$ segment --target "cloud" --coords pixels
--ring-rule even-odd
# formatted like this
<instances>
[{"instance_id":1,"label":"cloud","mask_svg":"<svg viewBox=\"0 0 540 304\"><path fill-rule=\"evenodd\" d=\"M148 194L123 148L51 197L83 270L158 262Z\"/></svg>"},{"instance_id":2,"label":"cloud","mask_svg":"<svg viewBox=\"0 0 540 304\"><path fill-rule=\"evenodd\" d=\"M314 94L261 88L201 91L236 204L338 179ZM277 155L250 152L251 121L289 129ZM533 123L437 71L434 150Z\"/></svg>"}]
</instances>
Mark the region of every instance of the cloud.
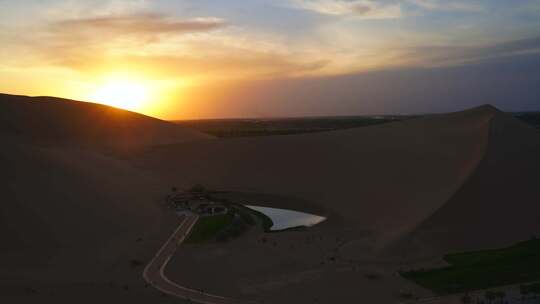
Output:
<instances>
[{"instance_id":1,"label":"cloud","mask_svg":"<svg viewBox=\"0 0 540 304\"><path fill-rule=\"evenodd\" d=\"M535 37L498 43L490 45L471 47L452 47L444 46L422 47L413 48L405 52L404 56L412 58L413 64L415 60L418 62L431 62L435 66L448 66L466 64L477 62L481 62L490 59L501 58L519 55L540 53L540 37Z\"/></svg>"},{"instance_id":2,"label":"cloud","mask_svg":"<svg viewBox=\"0 0 540 304\"><path fill-rule=\"evenodd\" d=\"M451 11L474 12L479 12L483 10L482 6L477 3L474 3L474 1L466 1L444 0L405 0L408 2L423 9L429 10L440 11Z\"/></svg>"},{"instance_id":3,"label":"cloud","mask_svg":"<svg viewBox=\"0 0 540 304\"><path fill-rule=\"evenodd\" d=\"M359 0L295 0L290 3L293 7L313 11L320 14L331 15L349 15L364 19L392 19L399 18L403 15L399 4L392 1Z\"/></svg>"},{"instance_id":4,"label":"cloud","mask_svg":"<svg viewBox=\"0 0 540 304\"><path fill-rule=\"evenodd\" d=\"M91 65L100 58L107 58L113 55L124 56L154 45L158 49L164 45L166 41L173 41L188 34L205 33L227 26L223 20L216 18L199 18L187 19L171 18L164 15L149 13L139 13L137 14L121 15L115 14L84 18L57 20L30 34L33 40L24 46L37 54L38 62L62 66L79 66Z\"/></svg>"},{"instance_id":5,"label":"cloud","mask_svg":"<svg viewBox=\"0 0 540 304\"><path fill-rule=\"evenodd\" d=\"M428 11L449 11L472 12L481 12L483 9L480 4L469 1L443 0L290 0L289 4L294 7L312 11L326 15L343 15L354 16L363 19L396 19L405 16L408 8L413 7Z\"/></svg>"},{"instance_id":6,"label":"cloud","mask_svg":"<svg viewBox=\"0 0 540 304\"><path fill-rule=\"evenodd\" d=\"M36 66L62 68L82 73L88 76L106 73L112 69L137 71L151 78L160 79L195 78L199 77L216 79L253 77L258 78L270 78L280 76L297 76L313 73L327 66L329 61L311 56L310 58L294 56L287 50L279 50L265 49L260 39L248 39L239 31L219 18L199 18L187 19L171 18L161 15L147 13L132 15L109 15L87 18L66 19L56 21L37 27L27 35L16 34L1 40L9 43L9 48L0 51L1 55L7 53L2 63L18 67L29 67ZM24 54L25 60L16 59L17 54ZM223 27L223 31L213 32Z\"/></svg>"},{"instance_id":7,"label":"cloud","mask_svg":"<svg viewBox=\"0 0 540 304\"><path fill-rule=\"evenodd\" d=\"M117 58L112 61L125 60L130 69L135 70L143 70L148 74L166 78L175 77L181 75L188 75L192 77L203 75L211 77L215 79L260 78L269 78L295 76L305 75L323 68L330 62L326 60L294 60L285 56L277 54L267 54L255 50L251 51L238 51L234 54L217 54L206 56L203 58L194 56L182 55L170 55L166 56L152 55L141 56L135 55L124 58ZM106 65L107 61L102 63Z\"/></svg>"},{"instance_id":8,"label":"cloud","mask_svg":"<svg viewBox=\"0 0 540 304\"><path fill-rule=\"evenodd\" d=\"M358 4L358 5L351 7L352 12L356 15L365 15L369 14L372 10L372 8L366 5L362 4Z\"/></svg>"},{"instance_id":9,"label":"cloud","mask_svg":"<svg viewBox=\"0 0 540 304\"><path fill-rule=\"evenodd\" d=\"M200 104L198 113L193 116L220 117L228 116L235 117L272 116L325 116L334 115L401 114L444 112L455 111L487 103L491 103L504 110L518 111L539 110L538 96L540 95L540 54L529 54L490 59L472 64L450 67L418 68L404 68L392 70L367 72L333 76L259 81L229 88L194 88L197 92L189 92L195 106ZM220 92L209 96L207 92Z\"/></svg>"},{"instance_id":10,"label":"cloud","mask_svg":"<svg viewBox=\"0 0 540 304\"><path fill-rule=\"evenodd\" d=\"M144 49L148 54L156 51L149 50L152 46L158 49L168 45L168 41L174 41L189 34L205 33L228 26L222 19L208 17L187 19L171 18L164 15L149 13L137 13L139 14L121 15L116 14L85 18L65 19L52 22L48 24L41 29L31 34L32 39L24 44L27 49L35 54L37 62L76 69L84 69L116 57L126 57Z\"/></svg>"},{"instance_id":11,"label":"cloud","mask_svg":"<svg viewBox=\"0 0 540 304\"><path fill-rule=\"evenodd\" d=\"M227 24L223 20L216 18L197 18L184 20L172 19L162 15L149 13L145 14L123 15L115 15L103 16L81 19L62 20L52 24L52 29L60 31L102 31L113 32L121 34L179 34L209 31L223 27Z\"/></svg>"}]
</instances>

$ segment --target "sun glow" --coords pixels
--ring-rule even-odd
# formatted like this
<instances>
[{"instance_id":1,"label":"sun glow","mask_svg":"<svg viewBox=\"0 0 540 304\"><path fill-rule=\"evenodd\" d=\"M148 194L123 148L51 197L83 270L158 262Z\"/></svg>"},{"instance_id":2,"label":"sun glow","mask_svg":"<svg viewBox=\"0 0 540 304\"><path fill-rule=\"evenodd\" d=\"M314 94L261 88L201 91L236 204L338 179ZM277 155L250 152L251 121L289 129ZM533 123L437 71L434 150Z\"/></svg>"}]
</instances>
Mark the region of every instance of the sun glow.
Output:
<instances>
[{"instance_id":1,"label":"sun glow","mask_svg":"<svg viewBox=\"0 0 540 304\"><path fill-rule=\"evenodd\" d=\"M116 79L107 81L97 88L94 92L90 94L89 98L93 101L119 108L135 111L140 111L148 101L149 95L149 88L140 82L129 80L122 80Z\"/></svg>"}]
</instances>

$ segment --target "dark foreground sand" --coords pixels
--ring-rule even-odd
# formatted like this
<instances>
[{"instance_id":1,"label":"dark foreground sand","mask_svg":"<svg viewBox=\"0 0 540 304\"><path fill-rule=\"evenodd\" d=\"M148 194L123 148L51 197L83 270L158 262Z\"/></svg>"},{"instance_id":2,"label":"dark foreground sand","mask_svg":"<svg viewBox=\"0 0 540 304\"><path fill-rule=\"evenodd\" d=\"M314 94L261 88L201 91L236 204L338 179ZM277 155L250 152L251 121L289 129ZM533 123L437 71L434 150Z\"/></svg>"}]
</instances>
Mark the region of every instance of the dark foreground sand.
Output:
<instances>
[{"instance_id":1,"label":"dark foreground sand","mask_svg":"<svg viewBox=\"0 0 540 304\"><path fill-rule=\"evenodd\" d=\"M178 128L172 124L139 115L102 106L83 103L0 95L0 138L2 145L0 152L0 184L2 196L0 208L0 303L95 303L101 301L108 303L163 303L160 293L146 287L141 275L143 265L132 265L131 260L148 261L177 225L177 219L159 203L167 189L160 181L146 172L135 168L117 154L140 148L155 140L162 143L176 136L173 131L178 130L177 138L187 140L207 139L207 136ZM162 139L159 134L139 137L139 132L149 134L166 130Z\"/></svg>"},{"instance_id":2,"label":"dark foreground sand","mask_svg":"<svg viewBox=\"0 0 540 304\"><path fill-rule=\"evenodd\" d=\"M286 136L228 139L217 139L142 115L91 104L0 95L0 135L2 140L0 183L3 195L0 210L0 298L10 303L79 302L181 303L145 286L141 276L142 266L130 261L147 262L174 229L178 221L160 202L171 186L186 187L199 182L211 188L231 191L229 198L248 203L310 211L328 216L326 222L305 231L265 234L254 229L241 238L225 244L196 245L185 246L172 261L167 271L168 276L182 284L214 293L257 300L266 303L396 303L402 290L410 290L419 295L430 294L395 275L396 270L439 262L440 255L450 251L503 246L540 233L540 205L531 199L539 196L540 190L534 183L540 179L540 133L489 106L466 111L343 131Z\"/></svg>"}]
</instances>

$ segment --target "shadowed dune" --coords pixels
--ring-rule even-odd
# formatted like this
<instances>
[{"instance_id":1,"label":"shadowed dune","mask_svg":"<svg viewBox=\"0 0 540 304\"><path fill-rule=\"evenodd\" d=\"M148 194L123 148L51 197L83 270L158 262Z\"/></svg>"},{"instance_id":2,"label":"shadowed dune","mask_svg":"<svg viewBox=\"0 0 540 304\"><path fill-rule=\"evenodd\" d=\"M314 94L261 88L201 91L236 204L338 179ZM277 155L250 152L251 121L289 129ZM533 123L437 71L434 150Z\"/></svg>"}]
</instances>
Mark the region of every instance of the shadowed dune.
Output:
<instances>
[{"instance_id":1,"label":"shadowed dune","mask_svg":"<svg viewBox=\"0 0 540 304\"><path fill-rule=\"evenodd\" d=\"M540 180L540 131L525 124L504 113L498 112L491 121L487 149L484 157L471 177L452 197L431 216L419 225L411 235L405 239L409 244L409 250L416 251L422 250L427 253L444 253L449 251L499 247L507 246L521 240L525 240L540 233L540 188L537 184Z\"/></svg>"},{"instance_id":2,"label":"shadowed dune","mask_svg":"<svg viewBox=\"0 0 540 304\"><path fill-rule=\"evenodd\" d=\"M138 269L130 269L129 260L148 261L176 225L174 215L157 202L171 186L188 187L199 182L210 188L237 191L253 195L248 203L310 211L327 215L328 220L310 230L314 237L325 236L317 252L298 247L294 256L288 247L272 249L277 253L269 257L268 249L257 244L229 245L213 252L185 250L183 259L172 261L170 276L183 282L186 271L193 286L234 292L240 281L227 275L232 272L245 275L242 282L256 290L266 283L257 269L277 281L289 264L300 273L321 274L315 267L328 252L348 260L390 260L394 257L415 259L468 249L502 246L540 233L540 206L534 199L540 197L540 191L535 182L540 180L540 132L489 106L448 114L430 115L416 119L348 130L295 135L225 139L218 139L149 117L101 105L56 99L0 95L0 135L3 145L0 151L0 184L3 195L0 207L0 279L7 283L0 287L0 294L27 296L27 284L51 291L70 290L54 300L67 301L84 290L90 291L95 300L104 296L136 303L155 303L159 294L145 288ZM301 293L291 299L280 296L294 293L278 283L265 296L278 302L299 300ZM226 252L227 263L218 262L213 268L203 269L189 258L209 259ZM293 246L301 241L302 233L275 234L274 240ZM330 283L322 276L311 281L298 280L307 293ZM342 274L332 273L332 284L352 283L353 274ZM124 285L130 285L131 294L125 293ZM396 287L404 284L393 278Z\"/></svg>"},{"instance_id":3,"label":"shadowed dune","mask_svg":"<svg viewBox=\"0 0 540 304\"><path fill-rule=\"evenodd\" d=\"M540 206L535 199L540 196L540 188L535 184L540 178L540 132L487 104L471 110L447 114L431 115L422 118L362 128L312 134L207 141L188 145L156 147L138 160L153 171L169 177L171 182L202 183L219 188L292 196L313 202L313 209L330 215L330 220L342 221L343 226L373 233L373 243L369 250L385 249L390 255L404 239L410 245L422 245L409 251L410 255L439 254L447 251L499 246L526 239L540 231ZM356 247L352 243L343 249L351 256L366 254L365 246ZM280 202L268 202L278 206ZM170 160L165 165L162 159Z\"/></svg>"},{"instance_id":4,"label":"shadowed dune","mask_svg":"<svg viewBox=\"0 0 540 304\"><path fill-rule=\"evenodd\" d=\"M9 240L17 241L18 247L9 242L0 243L4 253L18 249L31 249L40 248L41 256L53 249L65 250L79 246L92 247L94 241L106 243L117 234L129 229L142 230L140 224L158 216L159 211L154 204L158 194L163 191L158 180L135 168L125 161L102 153L113 150L127 152L154 144L191 141L212 138L206 135L146 116L102 105L44 97L29 97L9 95L0 95L0 133L3 143L0 161L2 169L0 176L3 187L1 233ZM94 231L94 226L104 228Z\"/></svg>"},{"instance_id":5,"label":"shadowed dune","mask_svg":"<svg viewBox=\"0 0 540 304\"><path fill-rule=\"evenodd\" d=\"M186 247L173 259L168 273L175 281L225 295L257 299L269 303L312 303L316 297L320 303L346 302L359 298L371 303L397 303L400 290L410 290L417 295L430 296L428 292L395 275L399 269L413 267L419 263L440 265L438 258L449 252L502 246L526 239L540 232L538 216L540 207L534 199L540 195L540 189L534 184L538 179L540 132L489 106L454 113L426 116L418 119L342 131L274 137L219 140L182 145L162 146L139 155L137 163L177 183L201 182L213 187L258 193L269 193L298 199L285 201L269 196L243 196L248 203L318 212L327 215L328 220L303 232L266 235L268 246L247 238L231 244L202 248ZM365 279L365 273L380 273L383 278L377 285ZM160 163L159 159L168 159L167 165Z\"/></svg>"},{"instance_id":6,"label":"shadowed dune","mask_svg":"<svg viewBox=\"0 0 540 304\"><path fill-rule=\"evenodd\" d=\"M0 133L18 140L24 139L30 141L34 144L53 145L76 145L94 148L102 147L123 150L128 150L146 145L184 142L211 138L211 136L184 128L174 124L132 112L98 104L68 100L50 97L31 97L0 94Z\"/></svg>"},{"instance_id":7,"label":"shadowed dune","mask_svg":"<svg viewBox=\"0 0 540 304\"><path fill-rule=\"evenodd\" d=\"M161 175L168 176L171 182L203 183L213 187L243 191L277 194L296 197L313 202L315 207L330 215L330 221L341 221L344 226L371 232L376 242L372 249L380 249L412 230L421 222L442 206L468 179L484 156L491 119L499 112L490 106L483 106L472 110L362 128L321 133L273 137L216 140L183 145L157 147L139 157L140 164Z\"/></svg>"},{"instance_id":8,"label":"shadowed dune","mask_svg":"<svg viewBox=\"0 0 540 304\"><path fill-rule=\"evenodd\" d=\"M173 214L164 210L160 201L168 187L147 173L135 168L125 160L113 157L110 151L128 152L157 143L183 142L210 138L205 135L190 131L169 123L141 115L104 106L50 98L33 98L0 94L0 137L2 144L0 151L0 187L2 195L0 206L0 298L15 303L35 303L37 296L56 302L72 302L74 296L87 295L76 302L93 303L98 299L121 299L136 303L158 302L159 293L145 288L138 270L130 266L130 261L137 260L143 262L151 257L177 223ZM136 295L126 294L125 285Z\"/></svg>"},{"instance_id":9,"label":"shadowed dune","mask_svg":"<svg viewBox=\"0 0 540 304\"><path fill-rule=\"evenodd\" d=\"M526 239L540 230L537 224L538 206L530 198L538 197L540 190L534 186L539 132L519 122L491 106L482 106L469 110L450 114L430 115L417 119L355 129L312 134L218 140L180 145L159 146L140 154L135 160L139 165L164 177L171 183L186 185L199 182L215 188L232 189L242 192L275 194L296 199L283 200L278 197L247 195L242 199L251 204L306 210L327 215L328 220L304 232L267 235L269 246L247 238L228 245L215 245L209 248L185 247L172 262L168 273L175 281L221 294L263 300L267 303L312 303L314 289L321 303L331 303L338 299L344 301L361 297L371 303L396 303L399 290L408 289L425 296L430 294L393 275L402 267L408 268L417 263L431 263L446 252L500 246ZM385 279L378 285L365 281L364 273L379 272ZM522 192L519 197L528 200L515 209L509 198L517 189Z\"/></svg>"}]
</instances>

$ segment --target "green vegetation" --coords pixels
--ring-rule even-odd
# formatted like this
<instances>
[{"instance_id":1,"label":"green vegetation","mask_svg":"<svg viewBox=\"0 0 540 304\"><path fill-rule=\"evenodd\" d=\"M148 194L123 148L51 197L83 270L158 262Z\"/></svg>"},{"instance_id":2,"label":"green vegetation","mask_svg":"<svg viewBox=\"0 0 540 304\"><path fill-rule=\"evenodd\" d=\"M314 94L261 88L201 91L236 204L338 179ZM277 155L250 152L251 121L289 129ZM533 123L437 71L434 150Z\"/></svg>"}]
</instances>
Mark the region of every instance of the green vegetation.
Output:
<instances>
[{"instance_id":1,"label":"green vegetation","mask_svg":"<svg viewBox=\"0 0 540 304\"><path fill-rule=\"evenodd\" d=\"M252 216L251 209L248 208L242 205L236 205L235 203L234 207L232 207L240 217L241 217L242 221L251 226L255 225L256 223Z\"/></svg>"},{"instance_id":2,"label":"green vegetation","mask_svg":"<svg viewBox=\"0 0 540 304\"><path fill-rule=\"evenodd\" d=\"M451 265L443 268L425 270L421 269L401 273L401 275L415 282L440 294L445 294L469 291L525 282L540 280L540 240L532 239L506 248L490 250L486 250L445 255L444 259Z\"/></svg>"},{"instance_id":3,"label":"green vegetation","mask_svg":"<svg viewBox=\"0 0 540 304\"><path fill-rule=\"evenodd\" d=\"M319 132L362 127L405 120L421 116L385 115L383 116L361 116L339 117L317 117L295 118L255 119L209 119L197 120L175 121L180 125L219 137L226 138L279 135L284 135ZM525 112L523 113L514 113L515 117L521 120L536 127L540 128L540 112Z\"/></svg>"},{"instance_id":4,"label":"green vegetation","mask_svg":"<svg viewBox=\"0 0 540 304\"><path fill-rule=\"evenodd\" d=\"M246 231L252 226L256 225L256 221L254 220L252 210L242 205L233 204L235 205L229 205L229 209L232 214L234 214L234 218L231 224L217 234L216 239L218 241L226 241L232 238L238 237Z\"/></svg>"},{"instance_id":5,"label":"green vegetation","mask_svg":"<svg viewBox=\"0 0 540 304\"><path fill-rule=\"evenodd\" d=\"M177 121L177 123L187 127L219 137L227 138L257 136L284 135L319 132L361 127L402 120L412 118L412 116L353 116L349 117L325 117L303 118L254 119L221 119L199 120Z\"/></svg>"},{"instance_id":6,"label":"green vegetation","mask_svg":"<svg viewBox=\"0 0 540 304\"><path fill-rule=\"evenodd\" d=\"M269 232L271 227L273 226L273 222L270 217L269 217L263 213L260 212L253 209L250 209L246 207L242 207L244 208L249 212L259 218L261 221L263 229L265 232Z\"/></svg>"},{"instance_id":7,"label":"green vegetation","mask_svg":"<svg viewBox=\"0 0 540 304\"><path fill-rule=\"evenodd\" d=\"M241 218L237 216L233 220L230 225L226 227L222 230L217 233L216 236L216 240L220 242L224 242L241 235L249 228L249 224L245 223Z\"/></svg>"},{"instance_id":8,"label":"green vegetation","mask_svg":"<svg viewBox=\"0 0 540 304\"><path fill-rule=\"evenodd\" d=\"M248 209L242 206L238 206L228 205L229 210L227 214L218 215L205 217L201 217L194 227L189 237L186 241L188 243L199 243L213 240L222 242L239 236L249 229L250 226L254 226L256 223Z\"/></svg>"},{"instance_id":9,"label":"green vegetation","mask_svg":"<svg viewBox=\"0 0 540 304\"><path fill-rule=\"evenodd\" d=\"M221 231L227 227L232 223L234 216L228 213L229 214L225 214L205 217L201 217L197 222L193 228L186 242L187 243L199 243L215 239L216 235Z\"/></svg>"}]
</instances>

